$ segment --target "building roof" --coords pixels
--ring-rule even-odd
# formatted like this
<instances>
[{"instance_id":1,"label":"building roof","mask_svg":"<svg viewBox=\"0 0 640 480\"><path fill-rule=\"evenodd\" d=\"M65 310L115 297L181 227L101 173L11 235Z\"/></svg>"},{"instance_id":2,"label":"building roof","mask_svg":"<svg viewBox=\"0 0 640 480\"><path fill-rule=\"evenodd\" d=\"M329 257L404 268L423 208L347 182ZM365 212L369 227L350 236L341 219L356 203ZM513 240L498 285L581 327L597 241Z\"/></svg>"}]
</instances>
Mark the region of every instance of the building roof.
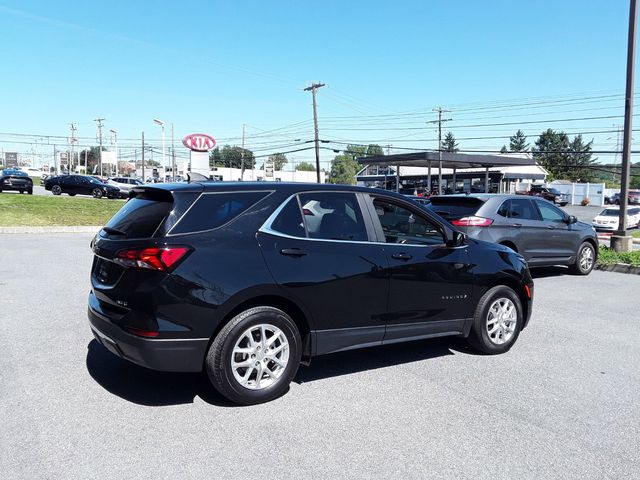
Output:
<instances>
[{"instance_id":1,"label":"building roof","mask_svg":"<svg viewBox=\"0 0 640 480\"><path fill-rule=\"evenodd\" d=\"M472 168L477 168L536 165L536 163L529 153L518 153L487 155L442 152L442 167L451 169ZM440 162L439 157L440 153L436 151L426 151L422 152L416 152L365 157L361 157L357 159L359 163L366 165L390 165L404 167L438 167Z\"/></svg>"}]
</instances>

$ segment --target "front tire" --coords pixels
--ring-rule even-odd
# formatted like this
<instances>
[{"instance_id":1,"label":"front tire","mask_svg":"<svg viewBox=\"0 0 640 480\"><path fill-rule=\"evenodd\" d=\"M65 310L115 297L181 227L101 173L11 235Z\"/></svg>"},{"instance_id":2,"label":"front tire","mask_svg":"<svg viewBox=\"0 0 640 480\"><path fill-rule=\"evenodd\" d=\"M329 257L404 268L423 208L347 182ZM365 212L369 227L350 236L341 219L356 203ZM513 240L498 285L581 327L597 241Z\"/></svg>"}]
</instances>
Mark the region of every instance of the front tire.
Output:
<instances>
[{"instance_id":1,"label":"front tire","mask_svg":"<svg viewBox=\"0 0 640 480\"><path fill-rule=\"evenodd\" d=\"M62 194L62 190L60 186L58 185L54 185L51 190L53 195L60 195Z\"/></svg>"},{"instance_id":2,"label":"front tire","mask_svg":"<svg viewBox=\"0 0 640 480\"><path fill-rule=\"evenodd\" d=\"M476 308L471 332L468 339L469 343L477 350L486 354L498 354L506 352L511 348L517 339L523 324L523 309L518 295L509 287L503 285L499 285L487 291L480 300Z\"/></svg>"},{"instance_id":3,"label":"front tire","mask_svg":"<svg viewBox=\"0 0 640 480\"><path fill-rule=\"evenodd\" d=\"M92 196L95 198L99 199L102 198L103 194L103 191L99 188L94 188L92 192Z\"/></svg>"},{"instance_id":4,"label":"front tire","mask_svg":"<svg viewBox=\"0 0 640 480\"><path fill-rule=\"evenodd\" d=\"M298 369L301 357L301 339L297 326L285 312L272 307L263 306L249 309L237 315L218 333L210 347L205 361L206 371L211 382L217 391L233 402L242 405L251 405L270 401L282 395L287 389Z\"/></svg>"},{"instance_id":5,"label":"front tire","mask_svg":"<svg viewBox=\"0 0 640 480\"><path fill-rule=\"evenodd\" d=\"M588 242L583 242L578 249L575 262L574 264L570 266L571 273L578 275L588 275L593 269L595 265L595 250L592 244Z\"/></svg>"},{"instance_id":6,"label":"front tire","mask_svg":"<svg viewBox=\"0 0 640 480\"><path fill-rule=\"evenodd\" d=\"M29 188L27 191L28 196L29 195L33 195L33 188Z\"/></svg>"}]
</instances>

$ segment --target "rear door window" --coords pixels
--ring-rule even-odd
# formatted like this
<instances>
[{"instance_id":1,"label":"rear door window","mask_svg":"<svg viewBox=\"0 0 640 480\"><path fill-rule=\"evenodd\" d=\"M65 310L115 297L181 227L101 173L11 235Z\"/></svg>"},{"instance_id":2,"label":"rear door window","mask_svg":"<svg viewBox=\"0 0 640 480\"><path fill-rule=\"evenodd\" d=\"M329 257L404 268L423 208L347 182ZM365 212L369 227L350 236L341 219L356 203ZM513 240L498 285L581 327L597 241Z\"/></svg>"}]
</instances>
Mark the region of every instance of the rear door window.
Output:
<instances>
[{"instance_id":1,"label":"rear door window","mask_svg":"<svg viewBox=\"0 0 640 480\"><path fill-rule=\"evenodd\" d=\"M351 241L369 241L363 217L355 194L344 192L314 192L299 195L300 204L304 213L305 226L309 237L319 239Z\"/></svg>"},{"instance_id":2,"label":"rear door window","mask_svg":"<svg viewBox=\"0 0 640 480\"><path fill-rule=\"evenodd\" d=\"M304 238L306 235L303 217L299 205L297 196L295 196L288 201L271 225L271 229L277 232L296 237Z\"/></svg>"},{"instance_id":3,"label":"rear door window","mask_svg":"<svg viewBox=\"0 0 640 480\"><path fill-rule=\"evenodd\" d=\"M527 199L513 199L510 201L509 212L509 218L520 220L540 220L537 212L531 200Z\"/></svg>"},{"instance_id":4,"label":"rear door window","mask_svg":"<svg viewBox=\"0 0 640 480\"><path fill-rule=\"evenodd\" d=\"M178 234L191 233L210 230L217 228L230 222L255 204L271 192L266 191L248 192L205 193L201 195L170 232L172 234Z\"/></svg>"}]
</instances>

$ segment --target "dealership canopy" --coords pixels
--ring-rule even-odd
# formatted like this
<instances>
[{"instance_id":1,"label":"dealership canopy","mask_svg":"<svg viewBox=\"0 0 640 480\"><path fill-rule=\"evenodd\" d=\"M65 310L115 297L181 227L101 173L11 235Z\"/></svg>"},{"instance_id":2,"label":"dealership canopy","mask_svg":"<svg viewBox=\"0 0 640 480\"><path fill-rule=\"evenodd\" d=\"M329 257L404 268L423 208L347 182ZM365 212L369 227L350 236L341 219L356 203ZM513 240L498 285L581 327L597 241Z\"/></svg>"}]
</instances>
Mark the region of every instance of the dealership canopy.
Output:
<instances>
[{"instance_id":1,"label":"dealership canopy","mask_svg":"<svg viewBox=\"0 0 640 480\"><path fill-rule=\"evenodd\" d=\"M500 154L489 155L485 154L468 154L432 151L425 151L388 155L380 155L357 158L358 163L368 166L394 166L397 179L396 188L399 188L401 175L400 167L428 167L429 186L431 183L431 169L436 167L437 171L439 189L442 184L443 169L452 170L455 183L456 171L467 169L484 169L485 185L485 191L488 191L489 181L489 168L538 166L530 154L524 153Z\"/></svg>"}]
</instances>

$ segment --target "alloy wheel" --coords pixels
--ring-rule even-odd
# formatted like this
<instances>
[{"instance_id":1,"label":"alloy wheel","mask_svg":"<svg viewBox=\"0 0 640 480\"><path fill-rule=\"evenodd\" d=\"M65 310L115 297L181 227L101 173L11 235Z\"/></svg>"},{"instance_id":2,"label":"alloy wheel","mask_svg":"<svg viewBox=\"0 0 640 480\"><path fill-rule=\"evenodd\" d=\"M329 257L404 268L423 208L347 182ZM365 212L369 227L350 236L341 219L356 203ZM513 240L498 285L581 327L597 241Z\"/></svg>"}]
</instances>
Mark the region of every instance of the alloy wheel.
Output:
<instances>
[{"instance_id":1,"label":"alloy wheel","mask_svg":"<svg viewBox=\"0 0 640 480\"><path fill-rule=\"evenodd\" d=\"M585 246L582 250L580 256L579 263L580 261L580 268L585 272L590 271L593 265L594 257L592 248Z\"/></svg>"},{"instance_id":2,"label":"alloy wheel","mask_svg":"<svg viewBox=\"0 0 640 480\"><path fill-rule=\"evenodd\" d=\"M509 342L514 335L517 323L517 317L518 313L515 305L510 299L502 297L496 300L492 303L487 314L486 325L486 331L491 342L497 345L501 345Z\"/></svg>"},{"instance_id":3,"label":"alloy wheel","mask_svg":"<svg viewBox=\"0 0 640 480\"><path fill-rule=\"evenodd\" d=\"M234 377L243 387L254 390L261 390L272 386L280 379L286 368L289 360L290 350L287 338L283 331L277 327L269 324L259 324L249 328L241 334L231 353L231 366Z\"/></svg>"}]
</instances>

